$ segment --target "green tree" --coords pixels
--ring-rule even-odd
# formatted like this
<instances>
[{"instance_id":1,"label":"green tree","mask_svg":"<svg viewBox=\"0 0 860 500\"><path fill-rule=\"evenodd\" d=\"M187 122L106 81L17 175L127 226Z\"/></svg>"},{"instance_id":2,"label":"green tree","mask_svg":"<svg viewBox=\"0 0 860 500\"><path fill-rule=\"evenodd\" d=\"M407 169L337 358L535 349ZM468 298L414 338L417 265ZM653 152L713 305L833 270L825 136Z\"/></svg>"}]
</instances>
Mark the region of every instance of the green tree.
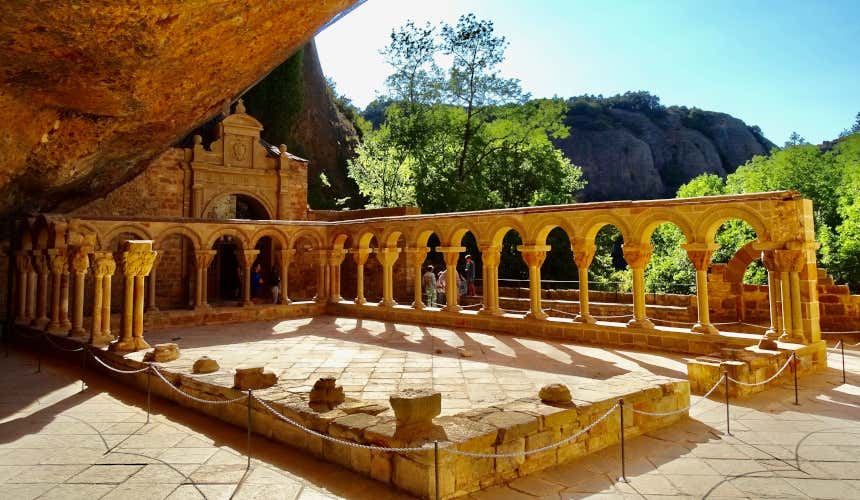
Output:
<instances>
[{"instance_id":1,"label":"green tree","mask_svg":"<svg viewBox=\"0 0 860 500\"><path fill-rule=\"evenodd\" d=\"M360 193L369 199L368 207L389 207L414 205L415 201L414 176L414 159L408 155L397 154L390 142L386 140L387 132L384 128L380 131L369 135L357 149L355 158L348 161L348 173L358 184Z\"/></svg>"}]
</instances>

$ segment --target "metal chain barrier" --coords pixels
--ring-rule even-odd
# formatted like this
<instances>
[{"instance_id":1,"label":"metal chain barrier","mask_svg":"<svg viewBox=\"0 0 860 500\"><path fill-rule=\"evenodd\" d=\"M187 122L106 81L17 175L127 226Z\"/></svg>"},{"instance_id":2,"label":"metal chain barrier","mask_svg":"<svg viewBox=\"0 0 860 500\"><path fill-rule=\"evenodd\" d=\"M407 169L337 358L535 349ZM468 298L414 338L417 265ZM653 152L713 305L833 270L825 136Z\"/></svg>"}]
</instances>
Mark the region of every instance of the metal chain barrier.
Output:
<instances>
[{"instance_id":1,"label":"metal chain barrier","mask_svg":"<svg viewBox=\"0 0 860 500\"><path fill-rule=\"evenodd\" d=\"M632 408L632 412L638 414L655 417L669 416L682 413L691 409L695 406L708 398L724 381L726 375L722 374L718 380L700 399L684 408L666 412L649 412Z\"/></svg>"},{"instance_id":2,"label":"metal chain barrier","mask_svg":"<svg viewBox=\"0 0 860 500\"><path fill-rule=\"evenodd\" d=\"M95 360L104 367L114 372L124 374L135 374L144 372L150 369L149 366L136 370L123 370L112 367L105 363L102 359L95 355L90 351L88 351Z\"/></svg>"},{"instance_id":3,"label":"metal chain barrier","mask_svg":"<svg viewBox=\"0 0 860 500\"><path fill-rule=\"evenodd\" d=\"M435 448L429 447L409 447L399 448L385 447L369 445L338 439L328 435L309 428L281 414L264 401L255 396L252 396L257 402L276 417L285 422L303 431L328 441L352 447L376 451L409 453L410 452L418 452L431 451Z\"/></svg>"},{"instance_id":4,"label":"metal chain barrier","mask_svg":"<svg viewBox=\"0 0 860 500\"><path fill-rule=\"evenodd\" d=\"M728 380L739 385L748 387L752 387L766 384L772 381L778 377L792 362L796 357L793 352L789 357L784 365L772 376L766 380L756 383L748 383L737 380L727 376Z\"/></svg>"},{"instance_id":5,"label":"metal chain barrier","mask_svg":"<svg viewBox=\"0 0 860 500\"><path fill-rule=\"evenodd\" d=\"M83 346L73 349L66 348L58 344L52 339L53 335L45 333L44 338L57 349L62 351L69 352L79 352L85 349Z\"/></svg>"},{"instance_id":6,"label":"metal chain barrier","mask_svg":"<svg viewBox=\"0 0 860 500\"><path fill-rule=\"evenodd\" d=\"M577 432L555 443L550 444L543 447L528 451L496 454L492 453L487 454L483 453L466 452L449 447L443 448L443 450L453 454L470 457L479 458L514 458L538 453L552 449L571 441L588 432L615 411L621 405L617 402L599 418Z\"/></svg>"},{"instance_id":7,"label":"metal chain barrier","mask_svg":"<svg viewBox=\"0 0 860 500\"><path fill-rule=\"evenodd\" d=\"M233 399L223 400L211 400L199 398L189 394L181 390L164 377L158 369L154 366L152 366L152 371L167 385L173 390L181 395L199 403L208 404L229 404L244 401L248 396L246 393L241 396Z\"/></svg>"}]
</instances>

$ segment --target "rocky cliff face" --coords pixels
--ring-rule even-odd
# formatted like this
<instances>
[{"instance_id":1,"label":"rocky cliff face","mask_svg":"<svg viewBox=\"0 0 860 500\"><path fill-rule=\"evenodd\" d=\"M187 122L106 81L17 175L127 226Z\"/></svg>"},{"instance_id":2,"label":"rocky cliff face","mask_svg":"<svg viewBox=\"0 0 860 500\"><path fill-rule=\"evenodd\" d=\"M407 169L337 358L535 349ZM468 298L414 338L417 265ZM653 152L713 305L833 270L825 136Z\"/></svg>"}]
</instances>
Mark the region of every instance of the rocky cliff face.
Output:
<instances>
[{"instance_id":1,"label":"rocky cliff face","mask_svg":"<svg viewBox=\"0 0 860 500\"><path fill-rule=\"evenodd\" d=\"M139 4L100 0L81 2L40 0L27 2L0 2L0 181L0 216L30 210L67 210L106 193L133 177L164 149L220 111L231 100L286 59L328 21L354 4L354 0L233 0L210 2L172 0Z\"/></svg>"},{"instance_id":2,"label":"rocky cliff face","mask_svg":"<svg viewBox=\"0 0 860 500\"><path fill-rule=\"evenodd\" d=\"M727 114L673 107L651 112L633 111L608 106L598 110L586 109L573 105L566 118L572 132L568 138L557 141L557 145L573 163L582 167L589 184L578 198L582 201L591 201L672 197L680 185L702 173L712 173L723 176L733 171L755 155L767 153L774 145L762 136L756 128L749 127L742 121Z\"/></svg>"}]
</instances>

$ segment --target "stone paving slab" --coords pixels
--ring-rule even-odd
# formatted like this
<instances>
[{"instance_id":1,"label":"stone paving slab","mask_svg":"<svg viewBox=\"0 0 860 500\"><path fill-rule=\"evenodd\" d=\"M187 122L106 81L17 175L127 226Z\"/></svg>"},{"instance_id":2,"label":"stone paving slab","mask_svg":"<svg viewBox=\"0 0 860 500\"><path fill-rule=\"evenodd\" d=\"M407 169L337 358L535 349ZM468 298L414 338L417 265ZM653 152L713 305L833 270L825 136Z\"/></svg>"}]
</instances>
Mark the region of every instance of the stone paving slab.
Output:
<instances>
[{"instance_id":1,"label":"stone paving slab","mask_svg":"<svg viewBox=\"0 0 860 500\"><path fill-rule=\"evenodd\" d=\"M102 499L134 500L191 499L315 499L358 498L367 499L408 498L368 479L288 448L255 437L251 444L254 454L250 470L246 469L245 435L243 431L165 402L154 400L154 412L148 425L141 393L94 373L87 374L87 389L82 392L78 369L44 359L41 373L35 373L35 358L29 353L12 351L8 357L0 356L3 373L0 388L0 499L20 500L35 499L81 500Z\"/></svg>"},{"instance_id":2,"label":"stone paving slab","mask_svg":"<svg viewBox=\"0 0 860 500\"><path fill-rule=\"evenodd\" d=\"M561 342L457 329L324 316L313 318L164 330L146 334L150 344L176 342L181 348L181 358L162 365L170 370L189 373L195 360L204 354L217 360L222 370L212 380L232 386L232 371L237 365L259 363L279 375L279 389L305 395L320 377L335 376L349 397L387 406L389 394L407 388L433 388L443 395L443 416L527 397L535 397L543 385L556 382L567 384L575 397L585 400L605 398L613 393L599 390L601 386L611 387L613 377L632 374L657 375L686 379L686 358L676 354L593 347ZM144 353L135 353L129 357L140 359Z\"/></svg>"}]
</instances>

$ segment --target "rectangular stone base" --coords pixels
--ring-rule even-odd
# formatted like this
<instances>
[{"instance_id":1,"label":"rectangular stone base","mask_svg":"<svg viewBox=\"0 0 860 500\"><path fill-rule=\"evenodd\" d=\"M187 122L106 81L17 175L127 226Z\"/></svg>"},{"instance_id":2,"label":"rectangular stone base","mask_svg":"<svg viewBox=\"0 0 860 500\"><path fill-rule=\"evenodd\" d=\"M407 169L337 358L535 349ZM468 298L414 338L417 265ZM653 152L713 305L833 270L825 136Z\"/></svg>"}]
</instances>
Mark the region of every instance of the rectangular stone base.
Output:
<instances>
[{"instance_id":1,"label":"rectangular stone base","mask_svg":"<svg viewBox=\"0 0 860 500\"><path fill-rule=\"evenodd\" d=\"M808 345L787 344L779 343L780 352L765 351L752 347L741 350L726 350L721 357L707 356L688 362L687 366L690 389L693 394L703 394L713 387L725 371L730 378L749 384L758 384L771 378L786 364L793 353L796 355L798 376L827 368L826 341L819 341ZM734 397L742 397L761 392L774 385L791 382L793 378L792 367L789 365L773 380L766 384L747 386L729 382L729 396ZM722 383L714 392L718 395L725 395L725 387Z\"/></svg>"}]
</instances>

